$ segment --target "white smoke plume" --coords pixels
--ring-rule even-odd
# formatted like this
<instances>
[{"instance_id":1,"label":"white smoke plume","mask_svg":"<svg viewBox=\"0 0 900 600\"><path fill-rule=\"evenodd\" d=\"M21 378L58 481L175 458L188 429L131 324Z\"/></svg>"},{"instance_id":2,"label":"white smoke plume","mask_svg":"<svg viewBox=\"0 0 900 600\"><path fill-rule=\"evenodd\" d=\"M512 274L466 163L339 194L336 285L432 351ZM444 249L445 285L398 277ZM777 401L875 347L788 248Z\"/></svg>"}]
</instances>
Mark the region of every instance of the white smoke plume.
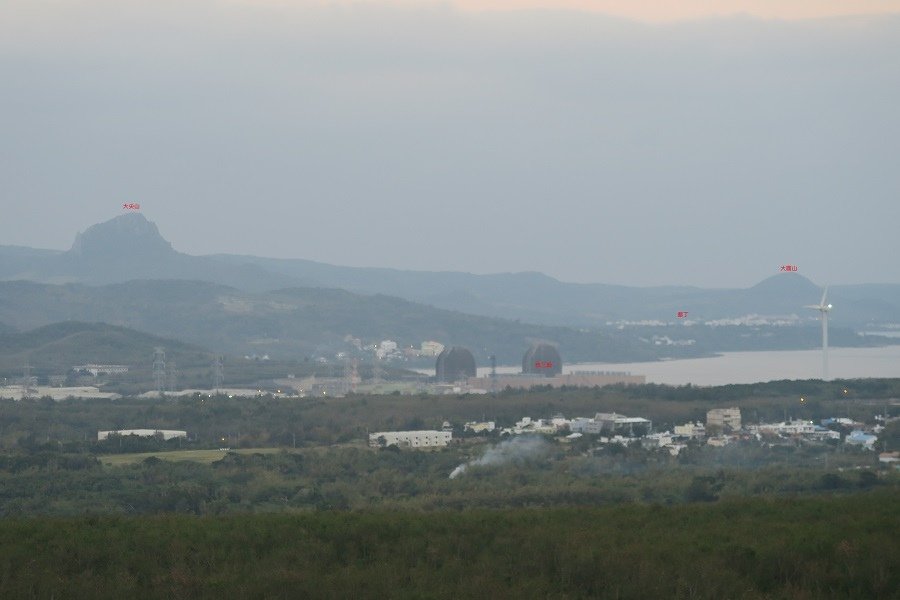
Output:
<instances>
[{"instance_id":1,"label":"white smoke plume","mask_svg":"<svg viewBox=\"0 0 900 600\"><path fill-rule=\"evenodd\" d=\"M520 435L500 443L487 449L481 457L459 465L450 473L449 478L454 479L465 473L470 466L498 466L512 462L517 462L536 457L547 452L548 444L542 436Z\"/></svg>"}]
</instances>

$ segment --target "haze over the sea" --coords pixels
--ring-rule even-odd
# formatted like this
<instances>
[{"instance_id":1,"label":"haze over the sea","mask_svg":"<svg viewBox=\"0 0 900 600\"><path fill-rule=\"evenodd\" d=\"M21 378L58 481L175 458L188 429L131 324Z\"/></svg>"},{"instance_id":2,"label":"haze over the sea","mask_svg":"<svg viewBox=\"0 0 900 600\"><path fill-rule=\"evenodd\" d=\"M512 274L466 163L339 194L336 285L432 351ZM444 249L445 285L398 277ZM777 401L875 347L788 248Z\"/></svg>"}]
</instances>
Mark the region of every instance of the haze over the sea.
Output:
<instances>
[{"instance_id":1,"label":"haze over the sea","mask_svg":"<svg viewBox=\"0 0 900 600\"><path fill-rule=\"evenodd\" d=\"M790 263L816 283L899 282L900 152L900 2L806 0L775 2L761 0L624 2L620 0L363 1L342 3L278 0L131 0L6 0L0 22L0 242L64 250L78 232L121 213L123 204L138 203L178 250L191 254L228 253L311 259L334 264L477 272L539 271L565 281L748 287Z\"/></svg>"},{"instance_id":2,"label":"haze over the sea","mask_svg":"<svg viewBox=\"0 0 900 600\"><path fill-rule=\"evenodd\" d=\"M627 372L637 375L646 375L648 383L679 385L691 384L704 386L755 383L786 379L791 380L820 379L822 375L822 354L820 350L740 352L726 352L717 357L653 362L570 364L563 366L564 374L579 371L602 371ZM900 378L900 345L872 348L830 348L829 353L829 379L878 378ZM497 367L498 373L518 373L522 369L517 366ZM478 368L479 375L490 374L490 368Z\"/></svg>"}]
</instances>

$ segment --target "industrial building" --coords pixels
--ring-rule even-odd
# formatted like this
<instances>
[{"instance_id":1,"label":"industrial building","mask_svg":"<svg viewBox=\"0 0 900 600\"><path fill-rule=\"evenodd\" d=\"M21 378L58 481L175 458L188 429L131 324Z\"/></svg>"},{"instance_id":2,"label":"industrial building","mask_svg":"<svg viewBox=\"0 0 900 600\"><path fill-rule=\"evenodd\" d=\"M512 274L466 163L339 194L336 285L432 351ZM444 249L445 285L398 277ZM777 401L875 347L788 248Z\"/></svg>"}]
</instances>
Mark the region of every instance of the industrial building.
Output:
<instances>
[{"instance_id":1,"label":"industrial building","mask_svg":"<svg viewBox=\"0 0 900 600\"><path fill-rule=\"evenodd\" d=\"M476 376L476 366L473 354L467 348L456 346L449 348L445 348L438 356L436 363L436 378L438 382L447 383L452 383Z\"/></svg>"},{"instance_id":2,"label":"industrial building","mask_svg":"<svg viewBox=\"0 0 900 600\"><path fill-rule=\"evenodd\" d=\"M369 447L382 447L393 446L415 448L438 447L445 447L452 441L452 431L422 430L424 431L408 431L378 432L369 434Z\"/></svg>"},{"instance_id":3,"label":"industrial building","mask_svg":"<svg viewBox=\"0 0 900 600\"><path fill-rule=\"evenodd\" d=\"M501 374L484 377L472 377L468 379L468 385L470 389L481 389L485 390L496 389L501 390L506 388L517 389L529 389L536 386L549 386L554 388L563 387L599 387L616 384L637 385L646 383L646 377L642 375L633 375L627 372L607 372L581 371L568 374L561 374L551 377L542 375L528 374L513 375Z\"/></svg>"}]
</instances>

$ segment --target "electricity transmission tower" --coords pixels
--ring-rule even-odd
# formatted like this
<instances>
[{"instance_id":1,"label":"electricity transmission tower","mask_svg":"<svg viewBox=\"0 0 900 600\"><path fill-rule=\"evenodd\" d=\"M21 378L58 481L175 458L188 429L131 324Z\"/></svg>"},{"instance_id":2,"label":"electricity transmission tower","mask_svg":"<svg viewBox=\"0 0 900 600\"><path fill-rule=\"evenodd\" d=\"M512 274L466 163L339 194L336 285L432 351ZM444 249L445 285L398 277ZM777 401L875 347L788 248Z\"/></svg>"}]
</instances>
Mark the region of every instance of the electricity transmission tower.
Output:
<instances>
[{"instance_id":1,"label":"electricity transmission tower","mask_svg":"<svg viewBox=\"0 0 900 600\"><path fill-rule=\"evenodd\" d=\"M157 392L161 394L165 392L166 388L166 381L167 377L166 372L166 359L165 352L163 347L157 347L154 349L153 366L153 374Z\"/></svg>"},{"instance_id":2,"label":"electricity transmission tower","mask_svg":"<svg viewBox=\"0 0 900 600\"><path fill-rule=\"evenodd\" d=\"M22 384L23 392L23 398L31 398L37 395L37 391L35 385L35 379L31 374L32 368L27 362L23 368L23 380Z\"/></svg>"},{"instance_id":3,"label":"electricity transmission tower","mask_svg":"<svg viewBox=\"0 0 900 600\"><path fill-rule=\"evenodd\" d=\"M216 354L213 365L213 389L217 391L222 387L224 379L223 356Z\"/></svg>"},{"instance_id":4,"label":"electricity transmission tower","mask_svg":"<svg viewBox=\"0 0 900 600\"><path fill-rule=\"evenodd\" d=\"M178 374L176 361L173 356L167 363L167 370L168 390L173 391L177 390L177 382Z\"/></svg>"}]
</instances>

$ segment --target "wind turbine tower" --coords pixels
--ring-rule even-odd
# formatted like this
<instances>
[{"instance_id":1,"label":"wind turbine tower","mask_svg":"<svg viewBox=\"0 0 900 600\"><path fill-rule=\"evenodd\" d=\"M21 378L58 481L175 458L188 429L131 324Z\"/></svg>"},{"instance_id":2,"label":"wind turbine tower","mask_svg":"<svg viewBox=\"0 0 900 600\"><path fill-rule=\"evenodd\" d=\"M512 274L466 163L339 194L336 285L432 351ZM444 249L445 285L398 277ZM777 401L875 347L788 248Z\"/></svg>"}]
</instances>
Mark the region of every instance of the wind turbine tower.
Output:
<instances>
[{"instance_id":1,"label":"wind turbine tower","mask_svg":"<svg viewBox=\"0 0 900 600\"><path fill-rule=\"evenodd\" d=\"M821 299L819 305L806 305L805 307L817 310L821 313L822 333L823 365L823 380L828 380L828 313L832 308L832 304L826 304L827 289L826 285Z\"/></svg>"}]
</instances>

